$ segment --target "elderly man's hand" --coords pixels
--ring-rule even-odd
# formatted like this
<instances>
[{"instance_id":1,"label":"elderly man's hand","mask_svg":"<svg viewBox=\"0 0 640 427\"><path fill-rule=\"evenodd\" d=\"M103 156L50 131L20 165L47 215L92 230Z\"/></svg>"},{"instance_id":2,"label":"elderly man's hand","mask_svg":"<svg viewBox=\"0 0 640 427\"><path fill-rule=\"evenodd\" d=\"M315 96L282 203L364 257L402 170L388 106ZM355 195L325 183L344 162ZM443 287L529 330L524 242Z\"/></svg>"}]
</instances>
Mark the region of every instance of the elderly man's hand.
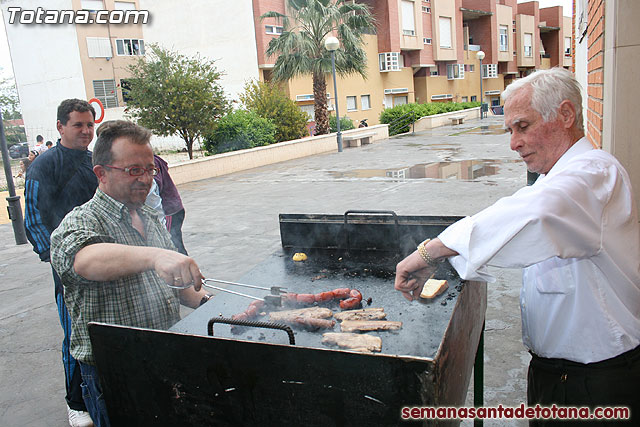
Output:
<instances>
[{"instance_id":1,"label":"elderly man's hand","mask_svg":"<svg viewBox=\"0 0 640 427\"><path fill-rule=\"evenodd\" d=\"M177 252L163 249L159 251L154 263L154 268L157 273L168 285L178 287L188 287L193 285L195 291L200 291L204 277L195 261L189 257Z\"/></svg>"},{"instance_id":2,"label":"elderly man's hand","mask_svg":"<svg viewBox=\"0 0 640 427\"><path fill-rule=\"evenodd\" d=\"M424 284L433 275L438 267L434 265L428 266L417 251L414 252L396 265L396 270L395 289L401 292L406 299L410 301L418 298Z\"/></svg>"}]
</instances>

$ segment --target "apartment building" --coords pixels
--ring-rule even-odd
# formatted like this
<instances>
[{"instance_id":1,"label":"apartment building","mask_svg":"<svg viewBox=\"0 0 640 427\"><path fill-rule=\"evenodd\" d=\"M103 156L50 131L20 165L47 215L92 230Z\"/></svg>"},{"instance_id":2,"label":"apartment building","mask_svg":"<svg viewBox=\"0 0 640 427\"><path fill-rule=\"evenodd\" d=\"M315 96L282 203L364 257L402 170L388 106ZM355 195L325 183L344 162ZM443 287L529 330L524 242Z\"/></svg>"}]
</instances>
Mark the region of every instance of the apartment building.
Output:
<instances>
[{"instance_id":1,"label":"apartment building","mask_svg":"<svg viewBox=\"0 0 640 427\"><path fill-rule=\"evenodd\" d=\"M228 1L224 0L193 0L181 3L166 0L1 0L0 5L3 13L28 139L32 142L37 134L53 140L58 137L55 127L55 110L61 99L72 97L84 99L98 98L106 108L105 119L123 118L126 101L123 89L127 87L128 66L146 53L151 42L185 54L216 60L216 67L223 72L222 85L230 99L235 99L249 79L269 80L276 59L264 56L268 42L284 30L275 19L260 20L261 15L271 10L285 13L285 0ZM480 101L480 73L482 77L483 100L491 105L499 105L501 92L511 81L536 69L571 65L571 19L564 17L560 7L539 9L537 1L517 4L515 0L354 0L369 5L376 20L375 30L364 36L368 61L367 79L358 76L338 77L339 111L357 122L366 118L370 124L376 124L383 109L412 102ZM94 14L100 11L149 11L149 21L125 24L10 24L8 10L12 6L27 10L86 10ZM305 111L313 116L313 94L311 76L294 79L286 84L288 95ZM331 107L336 102L331 75L327 74L327 87ZM481 50L486 54L481 66L476 54Z\"/></svg>"},{"instance_id":2,"label":"apartment building","mask_svg":"<svg viewBox=\"0 0 640 427\"><path fill-rule=\"evenodd\" d=\"M409 102L480 101L480 72L482 76L483 100L491 105L500 105L500 94L513 79L524 76L537 69L571 65L571 17L564 17L562 7L539 8L537 0L519 4L514 0L356 0L369 6L376 20L375 34L365 34L368 69L366 81L359 76L344 78L338 77L339 111L356 121L366 118L372 123L377 123L380 112L385 108ZM270 39L278 37L282 29L275 20L259 20L260 15L270 10L285 13L285 0L253 0L260 79L268 80L276 58L267 58L264 53ZM304 111L313 112L311 77L296 79L287 84L288 93ZM327 75L327 86L331 103L335 102L331 77ZM481 65L476 53L482 50L486 56Z\"/></svg>"}]
</instances>

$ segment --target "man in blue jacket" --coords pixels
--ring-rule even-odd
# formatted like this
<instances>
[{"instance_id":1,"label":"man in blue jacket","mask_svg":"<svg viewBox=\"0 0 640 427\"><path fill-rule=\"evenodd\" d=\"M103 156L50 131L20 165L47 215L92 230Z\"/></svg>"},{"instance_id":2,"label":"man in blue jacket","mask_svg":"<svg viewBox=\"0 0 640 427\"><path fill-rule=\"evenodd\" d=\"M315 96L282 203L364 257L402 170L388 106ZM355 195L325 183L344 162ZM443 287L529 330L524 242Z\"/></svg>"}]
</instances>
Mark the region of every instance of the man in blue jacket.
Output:
<instances>
[{"instance_id":1,"label":"man in blue jacket","mask_svg":"<svg viewBox=\"0 0 640 427\"><path fill-rule=\"evenodd\" d=\"M57 128L61 137L56 146L39 155L28 169L25 185L25 225L27 236L35 251L43 262L50 262L50 235L69 211L93 198L98 182L92 166L92 153L87 149L94 136L95 110L88 102L77 99L66 99L60 104L57 111ZM63 287L57 273L52 269L55 288L55 297L61 324L64 332L62 355L65 372L68 413L70 426L93 426L82 397L80 370L75 359L69 354L69 343L71 331L71 324L63 296Z\"/></svg>"}]
</instances>

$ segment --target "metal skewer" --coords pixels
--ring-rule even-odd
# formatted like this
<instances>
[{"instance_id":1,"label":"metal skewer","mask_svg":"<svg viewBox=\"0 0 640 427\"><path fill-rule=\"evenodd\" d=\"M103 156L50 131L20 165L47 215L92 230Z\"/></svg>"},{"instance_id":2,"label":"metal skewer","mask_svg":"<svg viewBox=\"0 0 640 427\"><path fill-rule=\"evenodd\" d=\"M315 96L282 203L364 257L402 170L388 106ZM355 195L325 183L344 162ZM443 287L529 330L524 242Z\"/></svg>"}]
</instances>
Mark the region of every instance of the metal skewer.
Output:
<instances>
[{"instance_id":1,"label":"metal skewer","mask_svg":"<svg viewBox=\"0 0 640 427\"><path fill-rule=\"evenodd\" d=\"M203 283L203 286L224 292L230 293L236 295L252 299L262 301L268 304L273 305L281 306L281 297L274 295L268 295L263 298L261 298L241 293L227 289ZM209 280L211 279L206 279Z\"/></svg>"},{"instance_id":2,"label":"metal skewer","mask_svg":"<svg viewBox=\"0 0 640 427\"><path fill-rule=\"evenodd\" d=\"M270 291L274 295L278 295L282 293L286 293L286 288L275 286L270 287L270 288L252 285L234 282L222 280L208 278L203 281L206 282L211 281L209 282L219 283L237 286Z\"/></svg>"}]
</instances>

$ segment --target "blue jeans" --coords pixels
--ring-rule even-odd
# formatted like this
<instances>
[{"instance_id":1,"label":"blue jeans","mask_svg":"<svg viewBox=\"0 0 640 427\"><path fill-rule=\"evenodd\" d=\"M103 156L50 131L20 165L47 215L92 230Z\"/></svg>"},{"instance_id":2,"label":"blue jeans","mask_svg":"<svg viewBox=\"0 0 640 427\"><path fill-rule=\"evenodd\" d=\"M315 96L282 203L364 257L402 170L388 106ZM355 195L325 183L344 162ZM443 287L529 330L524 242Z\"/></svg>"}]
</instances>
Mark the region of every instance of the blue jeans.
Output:
<instances>
[{"instance_id":1,"label":"blue jeans","mask_svg":"<svg viewBox=\"0 0 640 427\"><path fill-rule=\"evenodd\" d=\"M52 268L55 290L55 296L60 322L64 335L62 346L62 357L65 373L66 397L67 405L72 409L80 411L87 411L82 397L81 384L81 377L77 362L69 352L71 329L71 322L68 311L63 298L63 286L57 273Z\"/></svg>"},{"instance_id":2,"label":"blue jeans","mask_svg":"<svg viewBox=\"0 0 640 427\"><path fill-rule=\"evenodd\" d=\"M82 383L81 387L84 401L88 411L96 427L109 427L110 425L105 402L96 367L94 366L79 362L79 364L82 376Z\"/></svg>"}]
</instances>

